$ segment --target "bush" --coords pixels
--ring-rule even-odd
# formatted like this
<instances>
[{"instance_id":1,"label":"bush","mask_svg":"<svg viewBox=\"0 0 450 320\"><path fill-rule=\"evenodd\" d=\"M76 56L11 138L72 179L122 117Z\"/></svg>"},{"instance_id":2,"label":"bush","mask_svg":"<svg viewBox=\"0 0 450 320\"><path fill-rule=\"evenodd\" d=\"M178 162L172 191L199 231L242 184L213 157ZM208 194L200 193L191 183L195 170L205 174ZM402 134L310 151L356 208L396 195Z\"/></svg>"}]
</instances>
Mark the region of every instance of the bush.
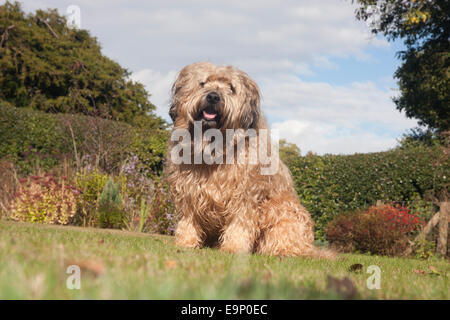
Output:
<instances>
[{"instance_id":1,"label":"bush","mask_svg":"<svg viewBox=\"0 0 450 320\"><path fill-rule=\"evenodd\" d=\"M397 255L401 254L406 250L410 237L416 233L424 223L417 213L411 213L409 209L401 206L396 207L389 205L372 207L364 211L357 211L350 213L339 215L328 224L325 230L327 240L335 247L340 250L346 252L351 252L355 251L366 253L385 255Z\"/></svg>"},{"instance_id":2,"label":"bush","mask_svg":"<svg viewBox=\"0 0 450 320\"><path fill-rule=\"evenodd\" d=\"M99 198L98 203L97 223L99 227L106 228L114 228L119 229L124 226L125 218L125 213L122 207L122 203L120 194L119 185L110 178L109 177Z\"/></svg>"},{"instance_id":3,"label":"bush","mask_svg":"<svg viewBox=\"0 0 450 320\"><path fill-rule=\"evenodd\" d=\"M128 158L137 157L138 165L142 172L146 172L148 175L161 174L168 136L168 131L143 126L146 123L138 123L134 126L125 123L87 116L63 114L58 115L48 114L43 112L13 107L6 103L0 102L0 158L8 158L11 162L15 163L20 174L27 175L35 172L37 167L47 171L63 163L64 159L70 159L74 166L79 168L87 166L99 168L108 173L118 173L122 165Z\"/></svg>"},{"instance_id":4,"label":"bush","mask_svg":"<svg viewBox=\"0 0 450 320\"><path fill-rule=\"evenodd\" d=\"M316 223L316 238L324 240L324 229L327 223L338 214L368 208L379 200L386 202L395 201L414 201L432 198L448 187L448 180L450 169L450 161L439 161L443 153L441 146L427 146L416 144L406 148L399 148L384 152L348 155L327 155L323 156L311 155L299 157L295 161L291 159L289 167L292 173L297 192L301 201L310 212Z\"/></svg>"},{"instance_id":5,"label":"bush","mask_svg":"<svg viewBox=\"0 0 450 320\"><path fill-rule=\"evenodd\" d=\"M163 177L155 176L150 177L147 173L142 171L137 157L133 157L121 168L123 204L128 214L127 224L127 228L134 231L167 234L173 234L176 222L175 210L169 192L167 181Z\"/></svg>"},{"instance_id":6,"label":"bush","mask_svg":"<svg viewBox=\"0 0 450 320\"><path fill-rule=\"evenodd\" d=\"M12 203L10 210L10 218L17 221L34 222L65 225L70 223L77 212L77 206L78 198L80 193L78 189L63 176L59 181L54 175L47 174L43 176L32 176L27 179L21 179L19 189Z\"/></svg>"},{"instance_id":7,"label":"bush","mask_svg":"<svg viewBox=\"0 0 450 320\"><path fill-rule=\"evenodd\" d=\"M95 169L90 171L85 169L75 174L75 182L77 187L81 191L79 205L80 214L74 223L78 225L87 226L94 226L96 222L98 207L98 200L109 178L107 174L102 173L98 170Z\"/></svg>"}]
</instances>

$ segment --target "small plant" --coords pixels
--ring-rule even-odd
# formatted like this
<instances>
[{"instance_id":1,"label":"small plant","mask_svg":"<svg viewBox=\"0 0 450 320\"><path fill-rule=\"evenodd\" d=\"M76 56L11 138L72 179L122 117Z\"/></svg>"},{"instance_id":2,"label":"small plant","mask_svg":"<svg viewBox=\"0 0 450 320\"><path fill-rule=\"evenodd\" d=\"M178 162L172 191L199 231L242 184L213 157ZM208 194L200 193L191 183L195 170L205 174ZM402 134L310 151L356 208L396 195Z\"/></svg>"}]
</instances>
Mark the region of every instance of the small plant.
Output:
<instances>
[{"instance_id":1,"label":"small plant","mask_svg":"<svg viewBox=\"0 0 450 320\"><path fill-rule=\"evenodd\" d=\"M150 209L146 202L144 198L142 198L141 201L140 211L139 222L139 232L143 232L145 223L150 213Z\"/></svg>"},{"instance_id":2,"label":"small plant","mask_svg":"<svg viewBox=\"0 0 450 320\"><path fill-rule=\"evenodd\" d=\"M343 251L348 252L357 251L363 253L386 255L398 255L404 252L412 235L416 233L423 224L423 222L417 213L411 213L407 207L385 205L372 207L364 211L358 211L340 215L338 216L327 225L326 232L327 240L335 247Z\"/></svg>"},{"instance_id":3,"label":"small plant","mask_svg":"<svg viewBox=\"0 0 450 320\"><path fill-rule=\"evenodd\" d=\"M428 259L434 256L435 246L435 245L434 241L429 241L425 239L419 239L415 246L414 250L414 254L416 258L421 259Z\"/></svg>"},{"instance_id":4,"label":"small plant","mask_svg":"<svg viewBox=\"0 0 450 320\"><path fill-rule=\"evenodd\" d=\"M169 234L173 234L176 222L174 211L174 207L168 191L168 186L165 180L155 175L139 166L139 159L135 156L131 156L126 163L122 166L120 178L123 198L123 204L127 212L127 219L126 226L128 230L143 232Z\"/></svg>"},{"instance_id":5,"label":"small plant","mask_svg":"<svg viewBox=\"0 0 450 320\"><path fill-rule=\"evenodd\" d=\"M3 159L0 159L0 219L6 216L9 207L12 199L17 187L18 181L17 173L14 164L4 157Z\"/></svg>"},{"instance_id":6,"label":"small plant","mask_svg":"<svg viewBox=\"0 0 450 320\"><path fill-rule=\"evenodd\" d=\"M98 202L97 223L100 227L107 228L114 228L119 229L124 226L125 218L125 211L123 210L121 198L119 185L110 178L109 177L99 198Z\"/></svg>"},{"instance_id":7,"label":"small plant","mask_svg":"<svg viewBox=\"0 0 450 320\"><path fill-rule=\"evenodd\" d=\"M88 170L84 169L77 173L75 179L77 188L81 189L81 194L79 204L79 209L81 213L80 217L80 221L76 223L84 226L93 226L95 223L97 214L98 206L98 200L108 180L108 175L100 172L99 170Z\"/></svg>"},{"instance_id":8,"label":"small plant","mask_svg":"<svg viewBox=\"0 0 450 320\"><path fill-rule=\"evenodd\" d=\"M65 177L57 178L53 175L49 174L42 176L32 176L26 179L20 179L18 190L12 202L10 210L9 218L17 221L34 222L65 225L71 223L77 212L77 204L80 191Z\"/></svg>"}]
</instances>

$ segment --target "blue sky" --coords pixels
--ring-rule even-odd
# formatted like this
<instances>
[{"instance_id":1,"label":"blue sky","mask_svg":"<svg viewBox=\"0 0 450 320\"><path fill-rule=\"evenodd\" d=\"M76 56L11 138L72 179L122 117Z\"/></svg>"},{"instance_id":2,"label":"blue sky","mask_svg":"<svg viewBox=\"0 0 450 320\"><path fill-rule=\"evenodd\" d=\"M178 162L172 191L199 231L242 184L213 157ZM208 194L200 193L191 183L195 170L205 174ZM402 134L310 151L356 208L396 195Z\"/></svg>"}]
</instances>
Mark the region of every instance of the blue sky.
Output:
<instances>
[{"instance_id":1,"label":"blue sky","mask_svg":"<svg viewBox=\"0 0 450 320\"><path fill-rule=\"evenodd\" d=\"M336 66L333 68L318 68L315 70L316 74L309 77L305 77L305 79L316 81L326 81L335 85L347 85L355 81L365 81L369 80L374 82L381 87L395 87L396 85L392 75L400 64L400 62L396 57L395 53L405 48L400 40L394 43L390 43L388 48L370 48L366 50L370 58L364 59L356 59L352 57L339 57L331 58L331 63Z\"/></svg>"},{"instance_id":2,"label":"blue sky","mask_svg":"<svg viewBox=\"0 0 450 320\"><path fill-rule=\"evenodd\" d=\"M391 97L397 94L393 75L399 63L395 53L403 48L401 42L389 43L382 37L373 37L365 23L356 21L351 0L251 0L247 1L237 0L220 1L196 0L139 1L135 0L78 0L28 0L22 1L25 11L51 7L65 14L69 5L78 5L81 13L81 27L87 29L98 38L105 54L133 72L132 78L143 83L151 95L151 100L157 107L157 113L168 120L169 91L178 71L186 64L207 60L217 64L231 64L247 72L259 84L263 98L261 106L272 128L279 131L279 136L298 145L303 153L308 152L341 154L382 151L394 147L399 137L418 123L397 111Z\"/></svg>"}]
</instances>

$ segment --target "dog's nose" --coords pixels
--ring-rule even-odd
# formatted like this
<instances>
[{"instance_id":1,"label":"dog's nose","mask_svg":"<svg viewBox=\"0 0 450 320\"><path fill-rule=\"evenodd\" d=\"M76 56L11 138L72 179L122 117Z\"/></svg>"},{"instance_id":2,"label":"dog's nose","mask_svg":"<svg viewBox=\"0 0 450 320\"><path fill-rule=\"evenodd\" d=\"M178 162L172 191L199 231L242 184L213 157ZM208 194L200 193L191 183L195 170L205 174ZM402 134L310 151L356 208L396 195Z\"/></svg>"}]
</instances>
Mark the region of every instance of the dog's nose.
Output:
<instances>
[{"instance_id":1,"label":"dog's nose","mask_svg":"<svg viewBox=\"0 0 450 320\"><path fill-rule=\"evenodd\" d=\"M214 92L210 92L207 96L206 99L208 103L215 104L219 102L220 101L220 97L218 93Z\"/></svg>"}]
</instances>

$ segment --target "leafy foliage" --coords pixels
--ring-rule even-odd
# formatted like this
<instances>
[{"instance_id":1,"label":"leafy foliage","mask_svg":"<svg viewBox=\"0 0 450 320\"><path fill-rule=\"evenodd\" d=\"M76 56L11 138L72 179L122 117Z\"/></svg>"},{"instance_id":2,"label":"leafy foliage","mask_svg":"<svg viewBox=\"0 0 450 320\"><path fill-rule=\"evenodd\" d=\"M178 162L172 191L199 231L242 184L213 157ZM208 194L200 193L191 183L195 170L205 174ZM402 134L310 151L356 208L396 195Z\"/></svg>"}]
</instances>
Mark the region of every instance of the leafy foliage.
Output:
<instances>
[{"instance_id":1,"label":"leafy foliage","mask_svg":"<svg viewBox=\"0 0 450 320\"><path fill-rule=\"evenodd\" d=\"M96 169L90 171L86 170L81 170L77 172L74 179L77 187L81 190L79 205L79 212L76 218L75 224L85 226L93 226L97 224L97 213L99 205L98 200L108 180L108 175L103 173Z\"/></svg>"},{"instance_id":2,"label":"leafy foliage","mask_svg":"<svg viewBox=\"0 0 450 320\"><path fill-rule=\"evenodd\" d=\"M309 155L299 158L289 166L293 177L300 200L311 213L316 223L316 236L320 239L324 239L324 227L336 214L368 207L375 204L377 200L390 201L411 201L428 199L448 188L448 181L450 174L450 161L439 162L443 150L438 146L426 146L422 144L415 144L408 147L395 149L385 152L348 155L327 155L323 156Z\"/></svg>"},{"instance_id":3,"label":"leafy foliage","mask_svg":"<svg viewBox=\"0 0 450 320\"><path fill-rule=\"evenodd\" d=\"M11 206L9 218L19 221L46 223L53 224L61 224L65 225L70 223L77 212L77 204L80 191L64 177L58 179L54 176L49 174L42 176L32 176L27 179L22 179L19 189Z\"/></svg>"},{"instance_id":4,"label":"leafy foliage","mask_svg":"<svg viewBox=\"0 0 450 320\"><path fill-rule=\"evenodd\" d=\"M407 246L410 236L422 226L423 222L417 213L411 213L409 209L401 206L397 207L386 205L387 206L371 207L365 211L360 211L339 215L329 223L326 229L326 238L334 246L346 252L358 251L363 253L367 253L385 255L398 255L403 253Z\"/></svg>"},{"instance_id":5,"label":"leafy foliage","mask_svg":"<svg viewBox=\"0 0 450 320\"><path fill-rule=\"evenodd\" d=\"M370 22L372 32L376 34L380 33L384 35L390 40L403 39L407 50L398 53L403 63L396 71L395 76L398 80L401 96L394 98L398 110L405 111L407 116L419 119L419 124L441 131L446 131L450 129L450 17L450 2L446 0L356 0L358 7L356 14L358 19Z\"/></svg>"},{"instance_id":6,"label":"leafy foliage","mask_svg":"<svg viewBox=\"0 0 450 320\"><path fill-rule=\"evenodd\" d=\"M65 18L55 10L38 10L33 14L25 14L17 2L12 3L8 2L0 6L0 100L5 100L18 107L25 107L55 113L81 113L86 115L99 116L127 122L134 122L136 117L144 118L154 127L162 127L166 125L164 121L151 113L156 108L148 100L149 96L142 84L129 80L130 73L115 62L103 55L98 41L85 30L73 29L67 27Z\"/></svg>"},{"instance_id":7,"label":"leafy foliage","mask_svg":"<svg viewBox=\"0 0 450 320\"><path fill-rule=\"evenodd\" d=\"M299 148L296 144L287 142L286 140L282 139L279 142L279 155L282 161L288 166L290 166L297 158L301 157L301 152Z\"/></svg>"},{"instance_id":8,"label":"leafy foliage","mask_svg":"<svg viewBox=\"0 0 450 320\"><path fill-rule=\"evenodd\" d=\"M15 108L5 103L0 103L0 157L7 157L19 167L20 173L31 173L37 165L46 171L57 165L62 163L64 159L70 159L79 167L88 165L100 168L106 172L118 172L123 162L132 156L137 156L139 169L149 175L161 174L163 167L163 160L166 150L168 131L164 129L156 129L149 127L139 127L120 122L82 115L56 115L20 108Z\"/></svg>"},{"instance_id":9,"label":"leafy foliage","mask_svg":"<svg viewBox=\"0 0 450 320\"><path fill-rule=\"evenodd\" d=\"M97 220L100 227L107 228L115 228L119 229L123 227L126 215L125 211L123 210L121 197L119 185L110 178L109 177L106 183L98 200L98 216Z\"/></svg>"}]
</instances>

